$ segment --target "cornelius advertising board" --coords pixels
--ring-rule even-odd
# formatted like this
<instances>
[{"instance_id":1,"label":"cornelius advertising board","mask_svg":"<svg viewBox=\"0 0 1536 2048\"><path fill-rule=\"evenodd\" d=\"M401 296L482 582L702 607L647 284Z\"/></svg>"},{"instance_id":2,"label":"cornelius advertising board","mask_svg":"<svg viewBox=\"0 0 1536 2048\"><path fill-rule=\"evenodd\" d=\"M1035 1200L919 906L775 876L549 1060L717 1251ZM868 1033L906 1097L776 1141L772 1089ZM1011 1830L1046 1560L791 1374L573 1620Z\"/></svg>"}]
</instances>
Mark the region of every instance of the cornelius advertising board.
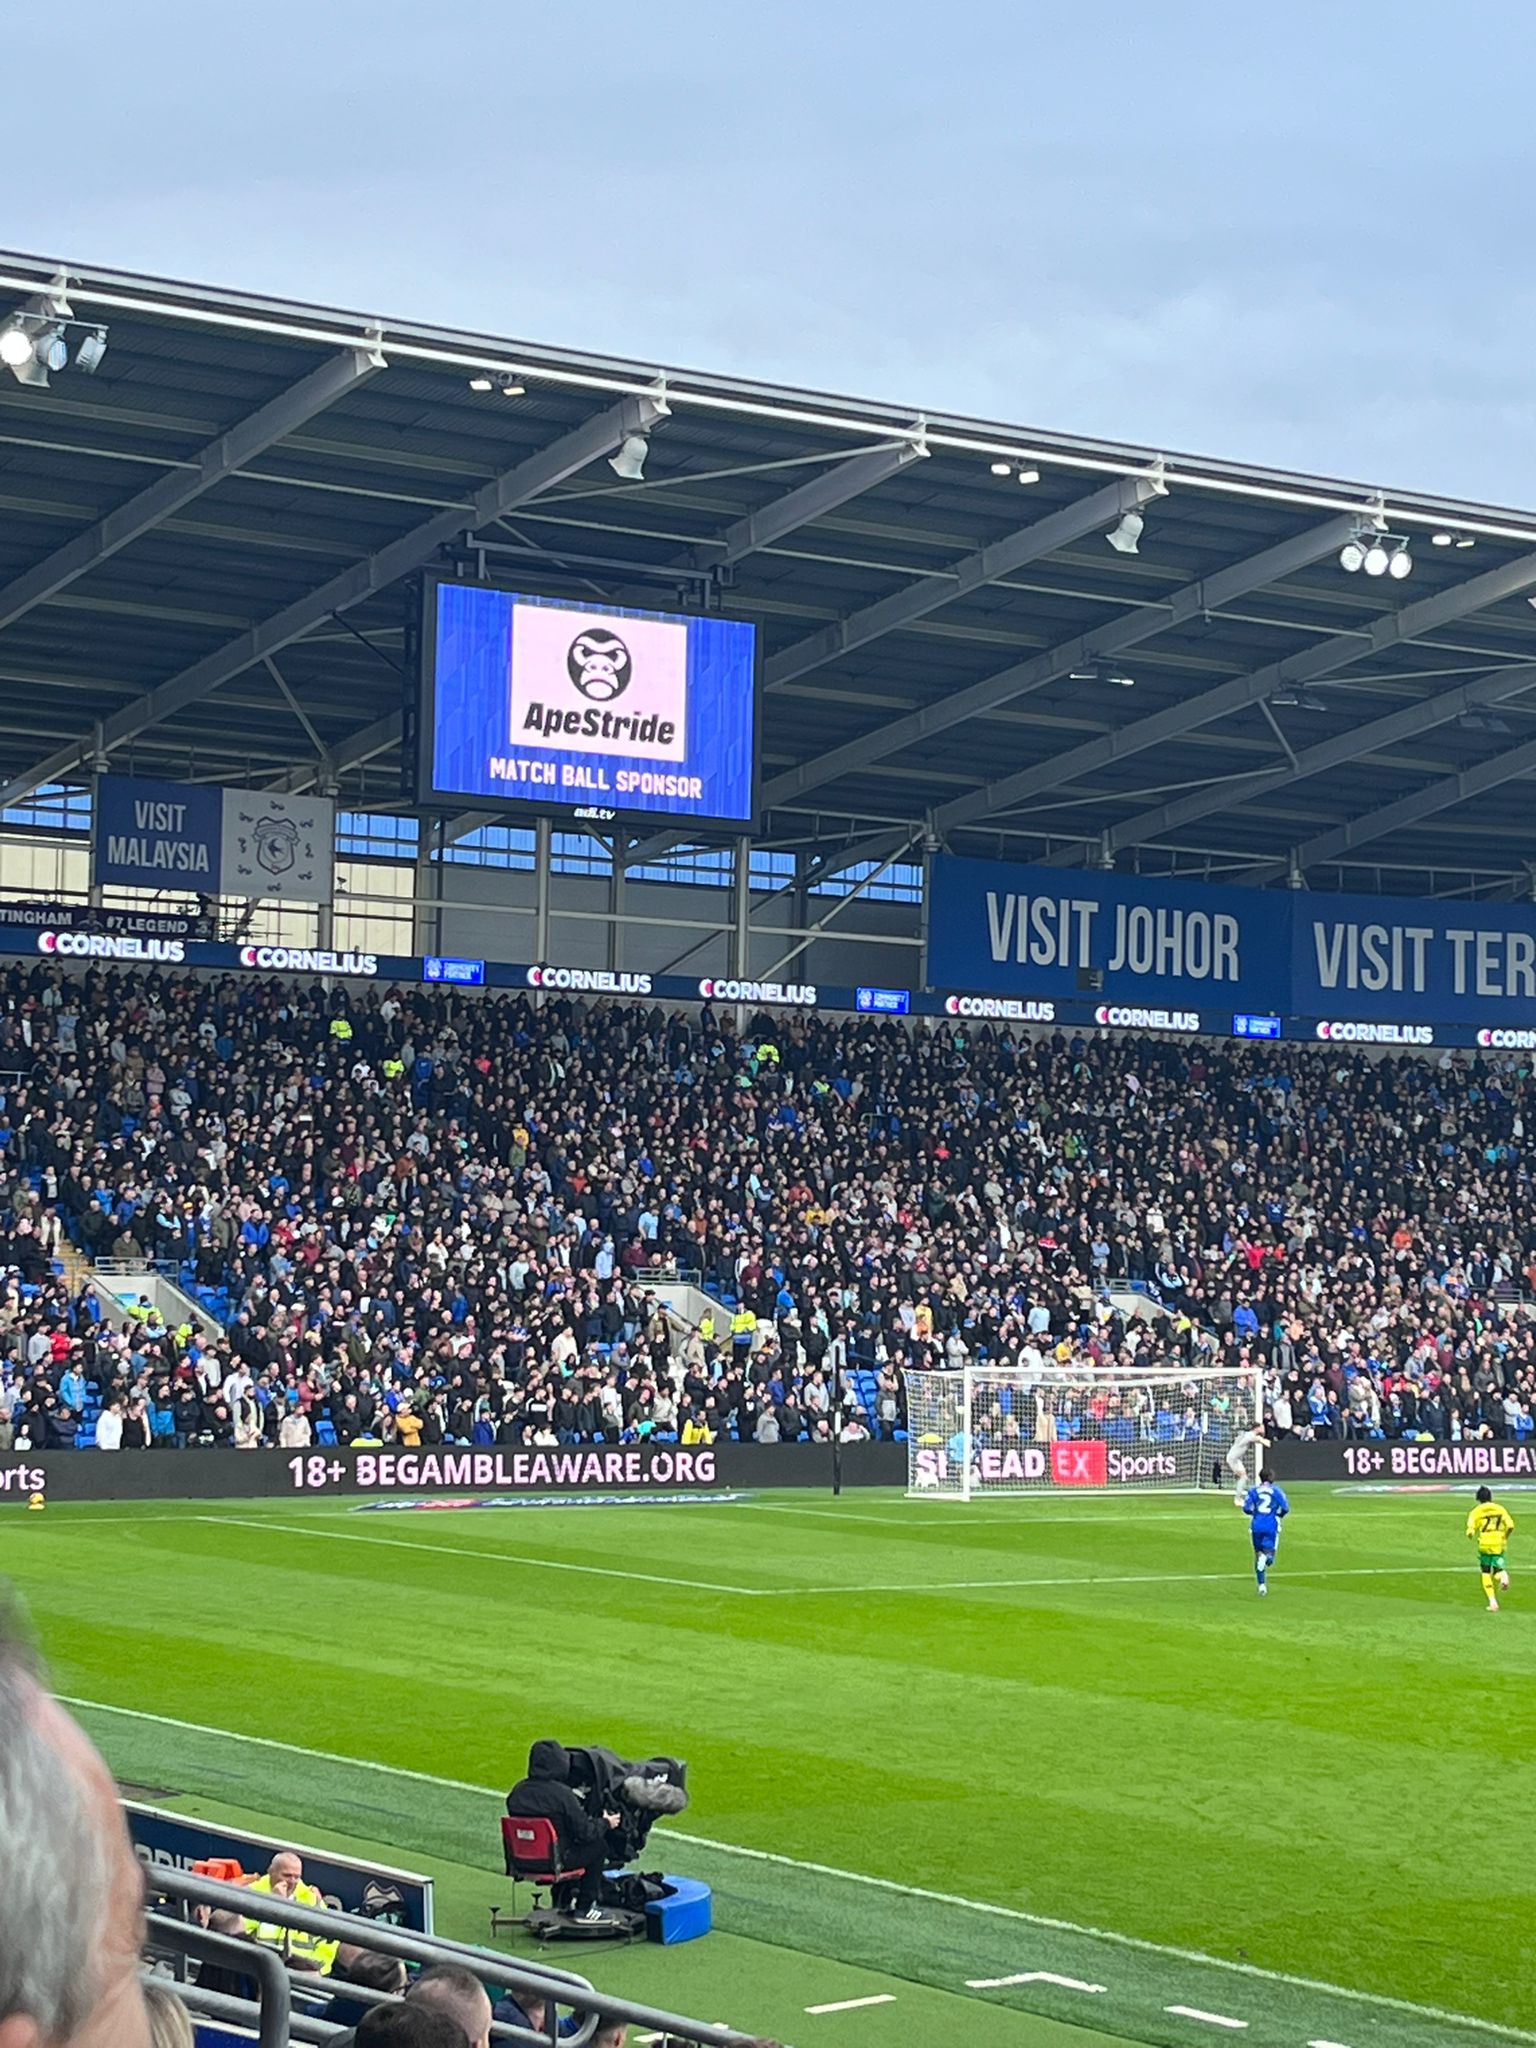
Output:
<instances>
[{"instance_id":1,"label":"cornelius advertising board","mask_svg":"<svg viewBox=\"0 0 1536 2048\"><path fill-rule=\"evenodd\" d=\"M418 801L456 806L474 798L594 823L623 815L741 830L750 828L755 814L757 629L747 622L720 617L587 605L432 578L426 581L416 755Z\"/></svg>"}]
</instances>

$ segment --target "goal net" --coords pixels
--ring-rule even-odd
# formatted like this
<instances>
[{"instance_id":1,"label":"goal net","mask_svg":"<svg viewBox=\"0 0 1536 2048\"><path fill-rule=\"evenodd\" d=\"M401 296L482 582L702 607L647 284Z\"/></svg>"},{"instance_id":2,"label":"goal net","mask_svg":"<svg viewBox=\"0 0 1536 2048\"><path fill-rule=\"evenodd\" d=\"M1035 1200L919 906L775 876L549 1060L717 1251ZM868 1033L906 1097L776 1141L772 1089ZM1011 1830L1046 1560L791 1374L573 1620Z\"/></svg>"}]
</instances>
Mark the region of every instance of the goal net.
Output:
<instances>
[{"instance_id":1,"label":"goal net","mask_svg":"<svg viewBox=\"0 0 1536 2048\"><path fill-rule=\"evenodd\" d=\"M1112 1491L1134 1486L1191 1490L1216 1484L1235 1489L1239 1476L1227 1463L1239 1436L1253 1427L1261 1412L1262 1384L1258 1371L1218 1371L1115 1373L967 1367L959 1371L920 1371L907 1373L909 1495L966 1499L1070 1488ZM1257 1478L1258 1458L1251 1454L1244 1459L1244 1478Z\"/></svg>"}]
</instances>

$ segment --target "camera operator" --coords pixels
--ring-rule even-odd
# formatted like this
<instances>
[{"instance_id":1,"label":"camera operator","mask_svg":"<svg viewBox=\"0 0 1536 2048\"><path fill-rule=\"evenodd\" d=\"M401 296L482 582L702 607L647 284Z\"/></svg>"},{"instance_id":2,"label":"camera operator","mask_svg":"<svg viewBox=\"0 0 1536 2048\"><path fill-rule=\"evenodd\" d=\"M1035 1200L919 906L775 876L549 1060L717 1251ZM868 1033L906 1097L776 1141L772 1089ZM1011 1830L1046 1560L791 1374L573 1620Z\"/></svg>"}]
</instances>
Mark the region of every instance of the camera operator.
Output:
<instances>
[{"instance_id":1,"label":"camera operator","mask_svg":"<svg viewBox=\"0 0 1536 2048\"><path fill-rule=\"evenodd\" d=\"M564 1744L548 1739L535 1742L530 1748L527 1775L512 1788L506 1799L507 1814L515 1818L547 1818L555 1824L562 1860L585 1866L583 1877L573 1880L576 1916L594 1923L605 1917L599 1904L604 1878L605 1847L610 1831L621 1828L621 1815L608 1808L598 1817L590 1814L570 1785L570 1759Z\"/></svg>"}]
</instances>

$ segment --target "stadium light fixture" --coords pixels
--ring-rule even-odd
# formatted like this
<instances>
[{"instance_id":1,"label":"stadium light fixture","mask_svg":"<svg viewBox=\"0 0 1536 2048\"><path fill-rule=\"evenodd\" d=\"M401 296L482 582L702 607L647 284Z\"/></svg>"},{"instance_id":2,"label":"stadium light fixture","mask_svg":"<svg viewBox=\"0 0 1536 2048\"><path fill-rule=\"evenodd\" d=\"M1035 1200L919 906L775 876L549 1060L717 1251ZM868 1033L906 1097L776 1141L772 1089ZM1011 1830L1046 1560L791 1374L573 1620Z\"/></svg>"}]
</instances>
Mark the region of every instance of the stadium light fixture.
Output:
<instances>
[{"instance_id":1,"label":"stadium light fixture","mask_svg":"<svg viewBox=\"0 0 1536 2048\"><path fill-rule=\"evenodd\" d=\"M625 436L619 449L608 461L608 467L623 481L641 482L644 478L644 468L650 445L648 433L636 432Z\"/></svg>"},{"instance_id":2,"label":"stadium light fixture","mask_svg":"<svg viewBox=\"0 0 1536 2048\"><path fill-rule=\"evenodd\" d=\"M468 388L472 391L478 393L489 393L494 387L494 380L488 374L475 374L468 379Z\"/></svg>"},{"instance_id":3,"label":"stadium light fixture","mask_svg":"<svg viewBox=\"0 0 1536 2048\"><path fill-rule=\"evenodd\" d=\"M1017 473L1017 482L1022 485L1033 485L1039 481L1041 473L1037 467L1027 465L1020 468Z\"/></svg>"},{"instance_id":4,"label":"stadium light fixture","mask_svg":"<svg viewBox=\"0 0 1536 2048\"><path fill-rule=\"evenodd\" d=\"M507 373L500 379L498 387L502 396L506 398L515 398L525 395L526 386Z\"/></svg>"},{"instance_id":5,"label":"stadium light fixture","mask_svg":"<svg viewBox=\"0 0 1536 2048\"><path fill-rule=\"evenodd\" d=\"M53 322L36 335L33 346L35 358L44 369L52 372L61 371L68 366L70 358L69 344L63 323Z\"/></svg>"},{"instance_id":6,"label":"stadium light fixture","mask_svg":"<svg viewBox=\"0 0 1536 2048\"><path fill-rule=\"evenodd\" d=\"M99 327L87 333L81 341L76 353L74 367L85 374L95 374L107 350L107 328Z\"/></svg>"},{"instance_id":7,"label":"stadium light fixture","mask_svg":"<svg viewBox=\"0 0 1536 2048\"><path fill-rule=\"evenodd\" d=\"M1006 460L994 460L990 465L991 474L998 477L1008 477L1012 472L1012 464Z\"/></svg>"},{"instance_id":8,"label":"stadium light fixture","mask_svg":"<svg viewBox=\"0 0 1536 2048\"><path fill-rule=\"evenodd\" d=\"M71 360L70 330L85 324L76 321L65 291L65 279L60 275L48 288L14 310L0 325L0 365L10 370L20 384L47 388L51 373L67 369ZM85 333L74 361L87 375L96 370L105 351L107 332L105 325L94 325Z\"/></svg>"},{"instance_id":9,"label":"stadium light fixture","mask_svg":"<svg viewBox=\"0 0 1536 2048\"><path fill-rule=\"evenodd\" d=\"M1144 530L1145 520L1140 510L1127 510L1105 536L1107 543L1120 554L1135 554L1139 552L1139 540Z\"/></svg>"},{"instance_id":10,"label":"stadium light fixture","mask_svg":"<svg viewBox=\"0 0 1536 2048\"><path fill-rule=\"evenodd\" d=\"M1414 566L1408 536L1386 532L1381 525L1363 525L1343 544L1338 557L1339 567L1351 575L1362 571L1370 577L1389 576L1399 581L1410 575ZM1447 532L1432 537L1435 544L1452 545L1456 537Z\"/></svg>"},{"instance_id":11,"label":"stadium light fixture","mask_svg":"<svg viewBox=\"0 0 1536 2048\"><path fill-rule=\"evenodd\" d=\"M1136 678L1123 670L1108 668L1103 663L1094 662L1069 671L1068 680L1085 683L1100 683L1125 687L1135 687Z\"/></svg>"}]
</instances>

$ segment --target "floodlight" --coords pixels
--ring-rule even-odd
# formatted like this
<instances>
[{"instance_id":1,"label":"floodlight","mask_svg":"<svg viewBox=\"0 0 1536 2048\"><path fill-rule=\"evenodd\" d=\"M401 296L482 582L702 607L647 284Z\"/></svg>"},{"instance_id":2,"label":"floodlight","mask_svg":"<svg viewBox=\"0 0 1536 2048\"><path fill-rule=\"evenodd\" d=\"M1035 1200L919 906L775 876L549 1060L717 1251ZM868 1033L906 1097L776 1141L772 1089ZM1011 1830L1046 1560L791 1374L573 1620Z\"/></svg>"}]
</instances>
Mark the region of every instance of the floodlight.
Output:
<instances>
[{"instance_id":1,"label":"floodlight","mask_svg":"<svg viewBox=\"0 0 1536 2048\"><path fill-rule=\"evenodd\" d=\"M990 471L994 476L1005 477L1011 475L1012 465L1008 460L995 460L990 465Z\"/></svg>"},{"instance_id":2,"label":"floodlight","mask_svg":"<svg viewBox=\"0 0 1536 2048\"><path fill-rule=\"evenodd\" d=\"M1126 512L1105 535L1107 543L1119 553L1134 554L1139 552L1139 539L1144 529L1145 521L1141 513L1134 509Z\"/></svg>"},{"instance_id":3,"label":"floodlight","mask_svg":"<svg viewBox=\"0 0 1536 2048\"><path fill-rule=\"evenodd\" d=\"M1022 485L1031 485L1040 481L1040 472L1038 468L1029 466L1019 468L1017 475L1017 482Z\"/></svg>"},{"instance_id":4,"label":"floodlight","mask_svg":"<svg viewBox=\"0 0 1536 2048\"><path fill-rule=\"evenodd\" d=\"M53 323L42 330L35 339L33 346L35 358L47 371L60 371L66 368L69 362L69 346L65 330L61 323Z\"/></svg>"},{"instance_id":5,"label":"floodlight","mask_svg":"<svg viewBox=\"0 0 1536 2048\"><path fill-rule=\"evenodd\" d=\"M33 360L35 353L33 339L22 326L13 322L0 331L0 363L13 369L17 369Z\"/></svg>"},{"instance_id":6,"label":"floodlight","mask_svg":"<svg viewBox=\"0 0 1536 2048\"><path fill-rule=\"evenodd\" d=\"M1378 577L1386 573L1389 565L1389 556L1387 548L1377 539L1366 550L1363 563L1365 573L1369 576Z\"/></svg>"},{"instance_id":7,"label":"floodlight","mask_svg":"<svg viewBox=\"0 0 1536 2048\"><path fill-rule=\"evenodd\" d=\"M502 397L513 398L524 395L527 387L509 375L504 375L499 382L499 387Z\"/></svg>"},{"instance_id":8,"label":"floodlight","mask_svg":"<svg viewBox=\"0 0 1536 2048\"><path fill-rule=\"evenodd\" d=\"M470 390L479 393L489 393L494 387L493 379L488 374L478 374L469 378L468 385Z\"/></svg>"},{"instance_id":9,"label":"floodlight","mask_svg":"<svg viewBox=\"0 0 1536 2048\"><path fill-rule=\"evenodd\" d=\"M617 453L609 459L608 466L621 480L643 482L645 461L649 451L649 435L635 431L625 436Z\"/></svg>"},{"instance_id":10,"label":"floodlight","mask_svg":"<svg viewBox=\"0 0 1536 2048\"><path fill-rule=\"evenodd\" d=\"M1340 567L1348 573L1356 573L1362 568L1365 557L1365 548L1358 538L1352 538L1343 545L1338 558Z\"/></svg>"},{"instance_id":11,"label":"floodlight","mask_svg":"<svg viewBox=\"0 0 1536 2048\"><path fill-rule=\"evenodd\" d=\"M1393 579L1401 580L1412 574L1413 562L1411 554L1406 544L1399 544L1392 552L1388 564L1388 573Z\"/></svg>"},{"instance_id":12,"label":"floodlight","mask_svg":"<svg viewBox=\"0 0 1536 2048\"><path fill-rule=\"evenodd\" d=\"M75 368L86 374L94 374L99 367L107 349L107 330L102 327L87 333L80 343L75 356Z\"/></svg>"}]
</instances>

